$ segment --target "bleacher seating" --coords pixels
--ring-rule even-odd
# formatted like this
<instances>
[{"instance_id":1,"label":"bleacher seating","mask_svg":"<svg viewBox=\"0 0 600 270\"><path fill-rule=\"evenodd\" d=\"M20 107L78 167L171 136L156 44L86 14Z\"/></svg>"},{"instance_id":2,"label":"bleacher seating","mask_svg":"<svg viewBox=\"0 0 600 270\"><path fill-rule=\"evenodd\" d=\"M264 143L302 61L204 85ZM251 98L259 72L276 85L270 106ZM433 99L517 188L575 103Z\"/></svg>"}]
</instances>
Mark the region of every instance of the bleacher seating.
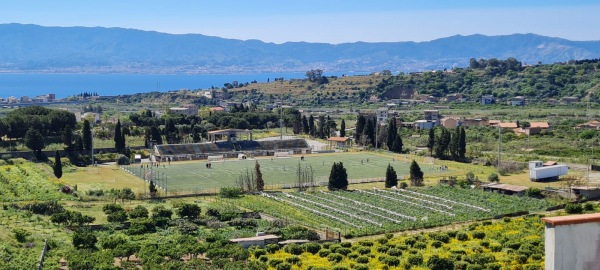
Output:
<instances>
[{"instance_id":1,"label":"bleacher seating","mask_svg":"<svg viewBox=\"0 0 600 270\"><path fill-rule=\"evenodd\" d=\"M288 139L284 140L256 141L240 141L234 144L227 142L201 143L187 144L156 145L157 152L157 156L200 156L200 155L205 156L208 154L238 151L269 151L289 149L289 150L298 149L306 149L310 148L307 142L303 139Z\"/></svg>"}]
</instances>

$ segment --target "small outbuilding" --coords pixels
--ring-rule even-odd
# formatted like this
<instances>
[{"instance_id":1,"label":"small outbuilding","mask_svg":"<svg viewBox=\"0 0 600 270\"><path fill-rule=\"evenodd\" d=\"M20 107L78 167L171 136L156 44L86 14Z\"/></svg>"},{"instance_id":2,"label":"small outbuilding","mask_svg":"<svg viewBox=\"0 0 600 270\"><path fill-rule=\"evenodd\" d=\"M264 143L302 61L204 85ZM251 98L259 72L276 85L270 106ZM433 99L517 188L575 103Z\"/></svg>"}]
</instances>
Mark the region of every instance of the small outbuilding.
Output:
<instances>
[{"instance_id":1,"label":"small outbuilding","mask_svg":"<svg viewBox=\"0 0 600 270\"><path fill-rule=\"evenodd\" d=\"M251 246L258 246L262 248L263 248L268 244L278 244L280 238L276 235L259 235L259 236L244 238L240 238L230 239L231 244L232 243L236 243L240 245L245 248L247 248Z\"/></svg>"},{"instance_id":2,"label":"small outbuilding","mask_svg":"<svg viewBox=\"0 0 600 270\"><path fill-rule=\"evenodd\" d=\"M525 192L528 188L529 187L505 184L493 183L489 183L491 184L487 184L480 186L482 187L484 191L496 192L497 193L508 195L516 195L520 196L525 194Z\"/></svg>"},{"instance_id":3,"label":"small outbuilding","mask_svg":"<svg viewBox=\"0 0 600 270\"><path fill-rule=\"evenodd\" d=\"M330 146L330 147L343 148L347 148L351 147L352 142L350 138L348 137L330 137L326 140L329 142Z\"/></svg>"}]
</instances>

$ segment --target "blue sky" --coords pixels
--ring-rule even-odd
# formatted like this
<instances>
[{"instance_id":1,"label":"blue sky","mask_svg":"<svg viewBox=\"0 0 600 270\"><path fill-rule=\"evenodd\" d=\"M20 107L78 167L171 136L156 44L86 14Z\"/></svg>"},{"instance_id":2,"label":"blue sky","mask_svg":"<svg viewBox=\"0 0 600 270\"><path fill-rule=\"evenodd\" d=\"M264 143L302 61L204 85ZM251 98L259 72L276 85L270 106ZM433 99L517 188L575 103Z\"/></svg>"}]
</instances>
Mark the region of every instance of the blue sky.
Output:
<instances>
[{"instance_id":1,"label":"blue sky","mask_svg":"<svg viewBox=\"0 0 600 270\"><path fill-rule=\"evenodd\" d=\"M369 42L426 41L459 34L464 35L476 34L495 35L518 33L532 33L575 40L600 40L600 1L584 0L559 1L553 0L431 0L427 1L419 0L304 0L300 1L284 0L230 0L212 1L190 0L54 0L20 0L16 1L1 1L0 23L27 23L48 26L92 26L132 28L179 34L194 33L237 39L257 39L267 42L281 43L291 41L338 43L362 41Z\"/></svg>"}]
</instances>

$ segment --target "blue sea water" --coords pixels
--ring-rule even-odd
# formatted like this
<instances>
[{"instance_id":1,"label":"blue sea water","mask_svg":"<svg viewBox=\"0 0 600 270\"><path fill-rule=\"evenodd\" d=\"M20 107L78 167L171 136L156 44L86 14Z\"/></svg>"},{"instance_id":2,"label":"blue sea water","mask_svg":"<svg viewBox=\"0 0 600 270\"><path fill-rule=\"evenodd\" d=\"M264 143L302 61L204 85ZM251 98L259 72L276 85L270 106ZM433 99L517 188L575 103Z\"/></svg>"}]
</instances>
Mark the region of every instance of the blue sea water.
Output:
<instances>
[{"instance_id":1,"label":"blue sea water","mask_svg":"<svg viewBox=\"0 0 600 270\"><path fill-rule=\"evenodd\" d=\"M136 74L18 74L6 73L0 75L0 97L5 98L11 96L19 97L24 96L32 97L52 93L58 98L62 98L75 95L84 92L95 92L102 96L122 95L157 91L164 92L183 89L207 89L212 86L221 87L226 83L237 81L241 83L254 81L263 82L272 81L276 78L282 77L286 80L294 78L305 78L305 73L268 73L246 74L208 75L190 75ZM323 74L327 76L342 75L341 74Z\"/></svg>"}]
</instances>

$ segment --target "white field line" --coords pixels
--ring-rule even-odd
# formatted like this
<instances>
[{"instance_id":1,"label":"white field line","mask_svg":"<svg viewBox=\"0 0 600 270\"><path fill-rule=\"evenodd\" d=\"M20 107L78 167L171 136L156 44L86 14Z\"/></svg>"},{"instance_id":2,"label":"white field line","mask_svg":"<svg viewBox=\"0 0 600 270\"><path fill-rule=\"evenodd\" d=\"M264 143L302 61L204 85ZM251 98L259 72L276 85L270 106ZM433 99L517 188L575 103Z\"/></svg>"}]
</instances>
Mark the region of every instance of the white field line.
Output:
<instances>
[{"instance_id":1,"label":"white field line","mask_svg":"<svg viewBox=\"0 0 600 270\"><path fill-rule=\"evenodd\" d=\"M357 225L338 217L325 213L322 212L303 205L299 204L274 196L261 192L261 195L268 198L278 201L279 201L295 206L302 208L310 212L330 218L349 225L360 229L362 226Z\"/></svg>"},{"instance_id":2,"label":"white field line","mask_svg":"<svg viewBox=\"0 0 600 270\"><path fill-rule=\"evenodd\" d=\"M421 193L407 190L405 189L395 189L398 191L405 192L421 196L432 198L434 198L445 202L457 204L465 206L470 207L483 211L487 212L491 212L491 210L487 209L481 207L468 204L460 202L454 201L447 199L431 195Z\"/></svg>"},{"instance_id":3,"label":"white field line","mask_svg":"<svg viewBox=\"0 0 600 270\"><path fill-rule=\"evenodd\" d=\"M366 203L365 203L348 198L341 196L329 192L319 191L324 194L325 194L341 199L351 202L357 205L364 206L379 210L387 213L393 215L403 218L408 219L415 221L416 221L416 217L405 215L383 208L379 207Z\"/></svg>"},{"instance_id":4,"label":"white field line","mask_svg":"<svg viewBox=\"0 0 600 270\"><path fill-rule=\"evenodd\" d=\"M397 201L413 205L419 207L424 208L429 210L446 214L451 216L455 216L455 214L438 209L427 206L421 205L417 203L411 202L396 198L390 197L385 195L363 190L358 190L358 192L364 193L372 195L377 196L391 200Z\"/></svg>"},{"instance_id":5,"label":"white field line","mask_svg":"<svg viewBox=\"0 0 600 270\"><path fill-rule=\"evenodd\" d=\"M376 188L372 188L375 190L379 192L388 193L407 198L420 201L431 204L436 205L447 208L448 209L452 209L452 207L447 205L431 201L428 200L415 197L394 192L383 190Z\"/></svg>"},{"instance_id":6,"label":"white field line","mask_svg":"<svg viewBox=\"0 0 600 270\"><path fill-rule=\"evenodd\" d=\"M392 219L392 218L375 213L365 210L357 208L353 210L365 213L369 215L375 216L380 218L388 220L395 223L402 224L400 223L403 223L396 219ZM306 194L314 197L318 199L316 200L321 200L344 207L347 207L348 205L335 201L320 197L310 194L306 193Z\"/></svg>"},{"instance_id":7,"label":"white field line","mask_svg":"<svg viewBox=\"0 0 600 270\"><path fill-rule=\"evenodd\" d=\"M323 208L329 209L329 210L343 214L356 219L362 220L369 223L382 227L382 224L371 220L370 219L359 216L346 211L342 210L323 204L300 197L296 196L286 193L283 194L289 198L290 198L306 202L307 203L319 206Z\"/></svg>"}]
</instances>

